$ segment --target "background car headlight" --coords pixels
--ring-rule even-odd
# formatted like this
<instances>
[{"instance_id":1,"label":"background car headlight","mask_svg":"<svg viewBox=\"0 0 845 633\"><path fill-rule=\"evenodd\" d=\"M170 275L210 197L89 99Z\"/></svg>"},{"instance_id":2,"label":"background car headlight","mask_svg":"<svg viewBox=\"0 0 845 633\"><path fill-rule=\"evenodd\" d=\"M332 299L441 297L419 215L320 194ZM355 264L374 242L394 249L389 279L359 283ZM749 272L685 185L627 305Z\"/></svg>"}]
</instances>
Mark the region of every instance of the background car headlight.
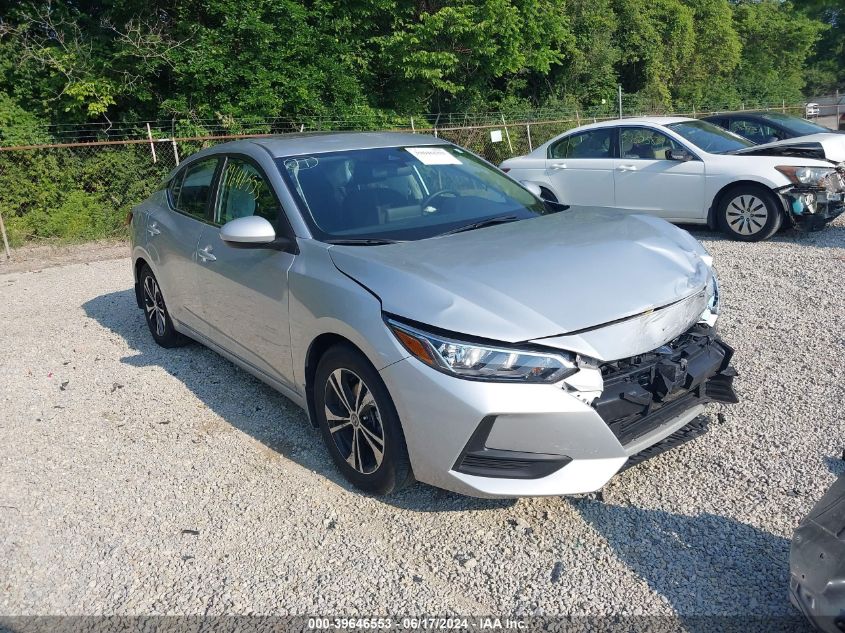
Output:
<instances>
[{"instance_id":1,"label":"background car headlight","mask_svg":"<svg viewBox=\"0 0 845 633\"><path fill-rule=\"evenodd\" d=\"M503 348L460 341L447 336L431 334L388 318L386 323L400 342L415 358L436 369L455 376L471 379L505 382L554 383L578 371L574 358L564 353L546 353L528 350Z\"/></svg>"},{"instance_id":2,"label":"background car headlight","mask_svg":"<svg viewBox=\"0 0 845 633\"><path fill-rule=\"evenodd\" d=\"M798 184L818 186L824 186L823 180L835 172L835 168L813 167L777 166L776 169L786 176L793 184Z\"/></svg>"}]
</instances>

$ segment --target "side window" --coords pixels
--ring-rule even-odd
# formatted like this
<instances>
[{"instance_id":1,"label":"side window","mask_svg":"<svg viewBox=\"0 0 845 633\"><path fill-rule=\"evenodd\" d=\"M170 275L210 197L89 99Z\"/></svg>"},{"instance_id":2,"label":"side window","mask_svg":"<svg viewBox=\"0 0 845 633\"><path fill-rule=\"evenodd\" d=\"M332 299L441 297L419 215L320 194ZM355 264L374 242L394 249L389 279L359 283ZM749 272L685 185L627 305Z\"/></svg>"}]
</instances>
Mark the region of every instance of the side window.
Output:
<instances>
[{"instance_id":1,"label":"side window","mask_svg":"<svg viewBox=\"0 0 845 633\"><path fill-rule=\"evenodd\" d=\"M234 219L256 215L264 218L271 222L278 232L279 228L279 206L273 194L271 187L260 170L250 162L237 158L229 158L226 163L220 183L220 193L214 215L214 222L222 225Z\"/></svg>"},{"instance_id":2,"label":"side window","mask_svg":"<svg viewBox=\"0 0 845 633\"><path fill-rule=\"evenodd\" d=\"M612 158L612 150L613 128L602 128L569 137L564 154L556 158Z\"/></svg>"},{"instance_id":3,"label":"side window","mask_svg":"<svg viewBox=\"0 0 845 633\"><path fill-rule=\"evenodd\" d=\"M734 132L758 144L770 142L784 138L784 135L778 130L760 121L749 119L732 119L730 123L730 131Z\"/></svg>"},{"instance_id":4,"label":"side window","mask_svg":"<svg viewBox=\"0 0 845 633\"><path fill-rule=\"evenodd\" d=\"M174 178L170 188L170 194L171 204L178 210L200 220L205 220L206 209L218 160L217 158L211 158L192 164Z\"/></svg>"},{"instance_id":5,"label":"side window","mask_svg":"<svg viewBox=\"0 0 845 633\"><path fill-rule=\"evenodd\" d=\"M549 157L553 159L567 158L567 152L569 144L570 137L566 137L551 146L549 152Z\"/></svg>"},{"instance_id":6,"label":"side window","mask_svg":"<svg viewBox=\"0 0 845 633\"><path fill-rule=\"evenodd\" d=\"M671 150L678 150L683 149L680 145L661 132L647 128L628 127L620 129L621 157L625 159L667 160L667 152Z\"/></svg>"}]
</instances>

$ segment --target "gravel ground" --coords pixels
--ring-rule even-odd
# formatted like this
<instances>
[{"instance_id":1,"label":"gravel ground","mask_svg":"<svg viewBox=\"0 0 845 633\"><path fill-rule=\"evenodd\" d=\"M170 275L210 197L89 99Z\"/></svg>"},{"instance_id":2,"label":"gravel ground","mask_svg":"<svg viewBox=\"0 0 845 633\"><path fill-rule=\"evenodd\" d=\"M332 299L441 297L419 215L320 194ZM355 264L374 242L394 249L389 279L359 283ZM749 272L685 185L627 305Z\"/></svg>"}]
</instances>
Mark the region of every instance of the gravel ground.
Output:
<instances>
[{"instance_id":1,"label":"gravel ground","mask_svg":"<svg viewBox=\"0 0 845 633\"><path fill-rule=\"evenodd\" d=\"M168 352L154 345L132 296L129 259L83 263L0 276L0 614L586 614L676 614L684 621L700 614L793 616L787 597L789 539L798 522L843 469L845 378L845 220L812 235L785 234L765 244L735 244L707 231L695 233L714 254L723 284L722 334L737 350L739 405L724 409L724 421L702 438L619 475L605 488L603 502L592 496L495 501L466 498L419 484L389 500L370 498L350 489L334 471L317 434L293 404L199 344Z\"/></svg>"}]
</instances>

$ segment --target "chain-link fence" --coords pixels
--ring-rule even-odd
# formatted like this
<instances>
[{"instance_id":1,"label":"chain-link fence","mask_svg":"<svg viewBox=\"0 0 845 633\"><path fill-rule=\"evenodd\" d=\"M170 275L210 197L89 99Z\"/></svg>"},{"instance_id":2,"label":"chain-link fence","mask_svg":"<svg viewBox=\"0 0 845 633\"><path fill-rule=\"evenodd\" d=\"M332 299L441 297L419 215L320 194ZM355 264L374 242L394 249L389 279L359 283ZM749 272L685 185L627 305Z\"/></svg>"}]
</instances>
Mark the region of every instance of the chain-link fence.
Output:
<instances>
[{"instance_id":1,"label":"chain-link fence","mask_svg":"<svg viewBox=\"0 0 845 633\"><path fill-rule=\"evenodd\" d=\"M260 122L247 125L240 121L240 134L205 133L186 136L163 135L177 130L177 126L138 124L127 126L122 134L132 138L114 139L96 129L76 129L75 138L110 139L87 142L48 143L0 147L0 224L5 220L5 229L12 247L33 240L85 240L124 235L125 219L132 206L150 194L181 160L204 147L239 138L253 138L288 132L349 129L377 129L432 134L470 149L495 164L509 157L527 153L565 131L584 124L614 118L605 112L601 117L595 110L590 117L575 109L555 118L546 112L507 116L500 113L431 116L405 119L406 125L389 125L397 120L378 122L359 120L334 121L326 119L297 124L291 121ZM771 108L803 116L805 104L779 104ZM704 116L712 112L700 110L680 113L689 116ZM220 129L204 125L200 130L216 132ZM72 137L66 130L60 137Z\"/></svg>"}]
</instances>

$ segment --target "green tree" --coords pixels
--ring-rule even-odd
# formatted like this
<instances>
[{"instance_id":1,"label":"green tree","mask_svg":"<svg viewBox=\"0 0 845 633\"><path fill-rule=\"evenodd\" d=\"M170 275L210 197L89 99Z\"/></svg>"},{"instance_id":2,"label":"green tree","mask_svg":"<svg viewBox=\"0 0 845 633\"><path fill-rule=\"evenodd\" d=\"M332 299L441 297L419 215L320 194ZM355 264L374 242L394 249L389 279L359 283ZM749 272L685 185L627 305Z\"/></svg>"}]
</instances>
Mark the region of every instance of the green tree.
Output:
<instances>
[{"instance_id":1,"label":"green tree","mask_svg":"<svg viewBox=\"0 0 845 633\"><path fill-rule=\"evenodd\" d=\"M807 90L811 95L831 93L836 90L845 89L845 0L806 0L798 5L803 13L811 19L823 23L824 29L809 63L807 78Z\"/></svg>"},{"instance_id":2,"label":"green tree","mask_svg":"<svg viewBox=\"0 0 845 633\"><path fill-rule=\"evenodd\" d=\"M685 67L676 75L673 90L676 99L690 106L712 106L719 107L736 100L736 91L733 84L734 72L741 59L742 44L733 22L733 12L729 0L685 0L686 6L692 10L693 28L693 48L692 53Z\"/></svg>"},{"instance_id":3,"label":"green tree","mask_svg":"<svg viewBox=\"0 0 845 633\"><path fill-rule=\"evenodd\" d=\"M695 33L693 25L693 10L678 0L615 0L615 7L620 26L618 31L621 53L618 69L620 81L625 91L631 93L640 93L647 104L654 107L669 106L672 100L672 87L681 75L694 52Z\"/></svg>"},{"instance_id":4,"label":"green tree","mask_svg":"<svg viewBox=\"0 0 845 633\"><path fill-rule=\"evenodd\" d=\"M737 31L743 44L742 56L733 77L737 92L746 102L756 103L785 101L800 101L805 83L806 64L823 29L823 25L796 11L791 3L778 0L742 0L735 8L735 22Z\"/></svg>"}]
</instances>

